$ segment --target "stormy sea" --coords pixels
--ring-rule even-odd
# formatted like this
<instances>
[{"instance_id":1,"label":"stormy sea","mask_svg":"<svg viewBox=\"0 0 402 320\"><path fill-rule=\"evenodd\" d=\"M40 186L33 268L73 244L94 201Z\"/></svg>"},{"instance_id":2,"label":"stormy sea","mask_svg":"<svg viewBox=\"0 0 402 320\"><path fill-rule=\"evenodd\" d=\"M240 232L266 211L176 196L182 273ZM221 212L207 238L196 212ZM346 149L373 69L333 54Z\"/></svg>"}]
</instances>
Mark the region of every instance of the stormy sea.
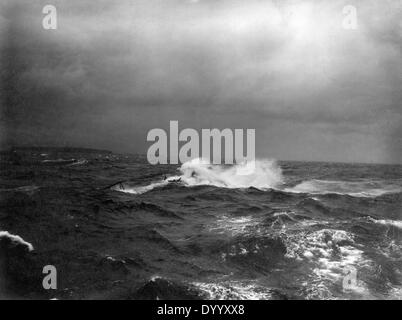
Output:
<instances>
[{"instance_id":1,"label":"stormy sea","mask_svg":"<svg viewBox=\"0 0 402 320\"><path fill-rule=\"evenodd\" d=\"M146 156L118 154L106 151L74 148L17 148L0 153L0 297L7 299L297 299L402 299L402 165L388 165L277 161L265 159L257 160L253 169L240 165L224 166L212 165L196 159L180 165L149 165ZM57 290L45 290L42 284L43 267L52 264L57 270Z\"/></svg>"}]
</instances>

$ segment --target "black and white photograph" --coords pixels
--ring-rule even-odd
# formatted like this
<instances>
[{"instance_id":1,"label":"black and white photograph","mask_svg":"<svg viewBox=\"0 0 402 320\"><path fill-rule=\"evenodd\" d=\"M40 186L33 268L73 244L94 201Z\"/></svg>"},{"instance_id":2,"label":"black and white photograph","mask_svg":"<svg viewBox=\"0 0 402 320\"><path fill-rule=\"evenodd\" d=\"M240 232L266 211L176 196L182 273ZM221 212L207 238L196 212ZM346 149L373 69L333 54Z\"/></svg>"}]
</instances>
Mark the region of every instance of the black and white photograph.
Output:
<instances>
[{"instance_id":1,"label":"black and white photograph","mask_svg":"<svg viewBox=\"0 0 402 320\"><path fill-rule=\"evenodd\" d=\"M0 0L0 300L163 300L153 312L154 319L167 314L179 319L227 314L245 317L252 307L245 308L248 300L270 300L402 300L402 0L4 0ZM211 301L179 308L169 304L169 300L182 301ZM213 305L214 300L226 300L228 304Z\"/></svg>"}]
</instances>

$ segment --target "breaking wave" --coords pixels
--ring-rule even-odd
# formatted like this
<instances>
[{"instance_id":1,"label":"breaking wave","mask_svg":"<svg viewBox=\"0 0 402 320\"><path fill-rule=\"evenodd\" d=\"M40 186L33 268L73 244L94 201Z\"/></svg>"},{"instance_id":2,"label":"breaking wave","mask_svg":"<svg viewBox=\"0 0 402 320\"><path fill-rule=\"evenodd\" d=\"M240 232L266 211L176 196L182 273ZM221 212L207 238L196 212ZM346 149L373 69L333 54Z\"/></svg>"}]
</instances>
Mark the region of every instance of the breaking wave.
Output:
<instances>
[{"instance_id":1,"label":"breaking wave","mask_svg":"<svg viewBox=\"0 0 402 320\"><path fill-rule=\"evenodd\" d=\"M225 165L214 165L202 159L196 158L183 164L179 169L181 175L174 176L143 186L128 186L123 183L120 183L112 187L113 190L135 194L141 194L153 190L154 188L166 186L170 183L179 183L185 186L196 186L207 185L226 188L246 188L253 187L263 189L274 188L278 186L282 183L282 173L280 167L272 160L256 160L247 164Z\"/></svg>"},{"instance_id":2,"label":"breaking wave","mask_svg":"<svg viewBox=\"0 0 402 320\"><path fill-rule=\"evenodd\" d=\"M145 193L154 189L155 188L164 186L168 184L169 183L167 180L163 180L158 182L152 183L148 185L142 186L129 186L124 183L119 183L111 187L112 190L139 195Z\"/></svg>"},{"instance_id":3,"label":"breaking wave","mask_svg":"<svg viewBox=\"0 0 402 320\"><path fill-rule=\"evenodd\" d=\"M387 226L397 227L396 228L402 229L402 221L400 220L383 219L377 220L371 218L369 219L375 223Z\"/></svg>"},{"instance_id":4,"label":"breaking wave","mask_svg":"<svg viewBox=\"0 0 402 320\"><path fill-rule=\"evenodd\" d=\"M376 197L391 193L398 193L402 191L400 187L390 184L386 184L381 182L365 181L347 181L325 180L312 179L310 180L304 181L291 188L287 188L283 191L297 193L322 194L333 194L348 195L356 197Z\"/></svg>"},{"instance_id":5,"label":"breaking wave","mask_svg":"<svg viewBox=\"0 0 402 320\"><path fill-rule=\"evenodd\" d=\"M262 190L273 189L293 194L298 193L302 193L322 195L329 194L347 195L357 197L373 198L389 194L394 194L402 192L400 185L384 181L376 181L363 179L356 181L326 180L315 179L305 180L291 187L285 185L281 169L274 160L263 159L250 162L246 164L224 165L216 165L204 160L200 158L196 158L183 164L178 169L181 174L167 177L158 181L154 181L147 185L130 185L126 183L119 183L112 187L113 190L139 195L150 191L156 188L163 187L173 183L188 187L199 186L214 186L220 188L257 188Z\"/></svg>"},{"instance_id":6,"label":"breaking wave","mask_svg":"<svg viewBox=\"0 0 402 320\"><path fill-rule=\"evenodd\" d=\"M22 238L20 236L11 234L7 231L0 231L0 240L2 239L6 239L10 240L12 244L17 245L21 245L25 247L28 251L33 251L34 249L33 245Z\"/></svg>"},{"instance_id":7,"label":"breaking wave","mask_svg":"<svg viewBox=\"0 0 402 320\"><path fill-rule=\"evenodd\" d=\"M182 174L181 179L185 184L190 186L205 185L212 185L217 187L234 188L246 188L250 187L261 188L273 188L278 186L282 181L282 173L280 167L276 165L275 161L271 160L257 160L253 162L245 164L238 164L230 166L212 165L208 162L201 159L195 159L185 163L181 166L180 170Z\"/></svg>"}]
</instances>

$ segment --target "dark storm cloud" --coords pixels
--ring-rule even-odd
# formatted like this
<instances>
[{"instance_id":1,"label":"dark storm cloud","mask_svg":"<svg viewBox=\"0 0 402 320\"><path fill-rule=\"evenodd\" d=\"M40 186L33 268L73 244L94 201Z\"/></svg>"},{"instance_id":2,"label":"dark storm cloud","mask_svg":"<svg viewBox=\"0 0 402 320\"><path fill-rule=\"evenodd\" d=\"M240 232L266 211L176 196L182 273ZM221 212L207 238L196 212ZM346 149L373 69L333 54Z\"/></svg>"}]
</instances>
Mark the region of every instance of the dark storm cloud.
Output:
<instances>
[{"instance_id":1,"label":"dark storm cloud","mask_svg":"<svg viewBox=\"0 0 402 320\"><path fill-rule=\"evenodd\" d=\"M402 66L401 14L399 1L388 1L381 6L375 1L355 1L358 10L359 28L353 31L341 29L343 1L325 1L313 7L313 21L304 21L296 16L288 21L277 21L285 9L284 2L254 1L153 1L55 1L59 17L59 30L46 31L41 28L42 7L49 2L7 2L3 7L0 23L3 39L1 46L2 84L1 88L3 144L64 144L108 148L119 151L142 152L146 150L146 132L155 127L168 127L168 120L180 120L180 127L240 127L257 128L257 153L261 156L301 159L402 162L400 143L402 118L401 104ZM285 4L304 5L309 1L289 1Z\"/></svg>"}]
</instances>

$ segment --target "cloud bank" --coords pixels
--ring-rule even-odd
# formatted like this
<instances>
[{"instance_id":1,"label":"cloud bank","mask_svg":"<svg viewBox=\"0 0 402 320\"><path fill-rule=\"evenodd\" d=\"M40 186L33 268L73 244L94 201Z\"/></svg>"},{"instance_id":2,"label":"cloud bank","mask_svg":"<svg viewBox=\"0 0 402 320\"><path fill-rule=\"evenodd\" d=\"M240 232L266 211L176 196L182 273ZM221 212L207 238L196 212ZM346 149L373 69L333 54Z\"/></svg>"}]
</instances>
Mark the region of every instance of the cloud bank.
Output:
<instances>
[{"instance_id":1,"label":"cloud bank","mask_svg":"<svg viewBox=\"0 0 402 320\"><path fill-rule=\"evenodd\" d=\"M58 11L58 30L44 30L41 25L45 1L6 1L2 6L0 21L1 123L2 147L18 144L65 145L105 148L116 151L146 153L146 133L154 127L167 128L170 120L179 120L181 128L256 128L256 155L286 159L402 163L402 13L400 1L352 1L357 10L358 24L357 30L346 30L341 26L344 16L341 9L351 1L269 1L211 0L189 1L183 0L83 1L53 1Z\"/></svg>"}]
</instances>

